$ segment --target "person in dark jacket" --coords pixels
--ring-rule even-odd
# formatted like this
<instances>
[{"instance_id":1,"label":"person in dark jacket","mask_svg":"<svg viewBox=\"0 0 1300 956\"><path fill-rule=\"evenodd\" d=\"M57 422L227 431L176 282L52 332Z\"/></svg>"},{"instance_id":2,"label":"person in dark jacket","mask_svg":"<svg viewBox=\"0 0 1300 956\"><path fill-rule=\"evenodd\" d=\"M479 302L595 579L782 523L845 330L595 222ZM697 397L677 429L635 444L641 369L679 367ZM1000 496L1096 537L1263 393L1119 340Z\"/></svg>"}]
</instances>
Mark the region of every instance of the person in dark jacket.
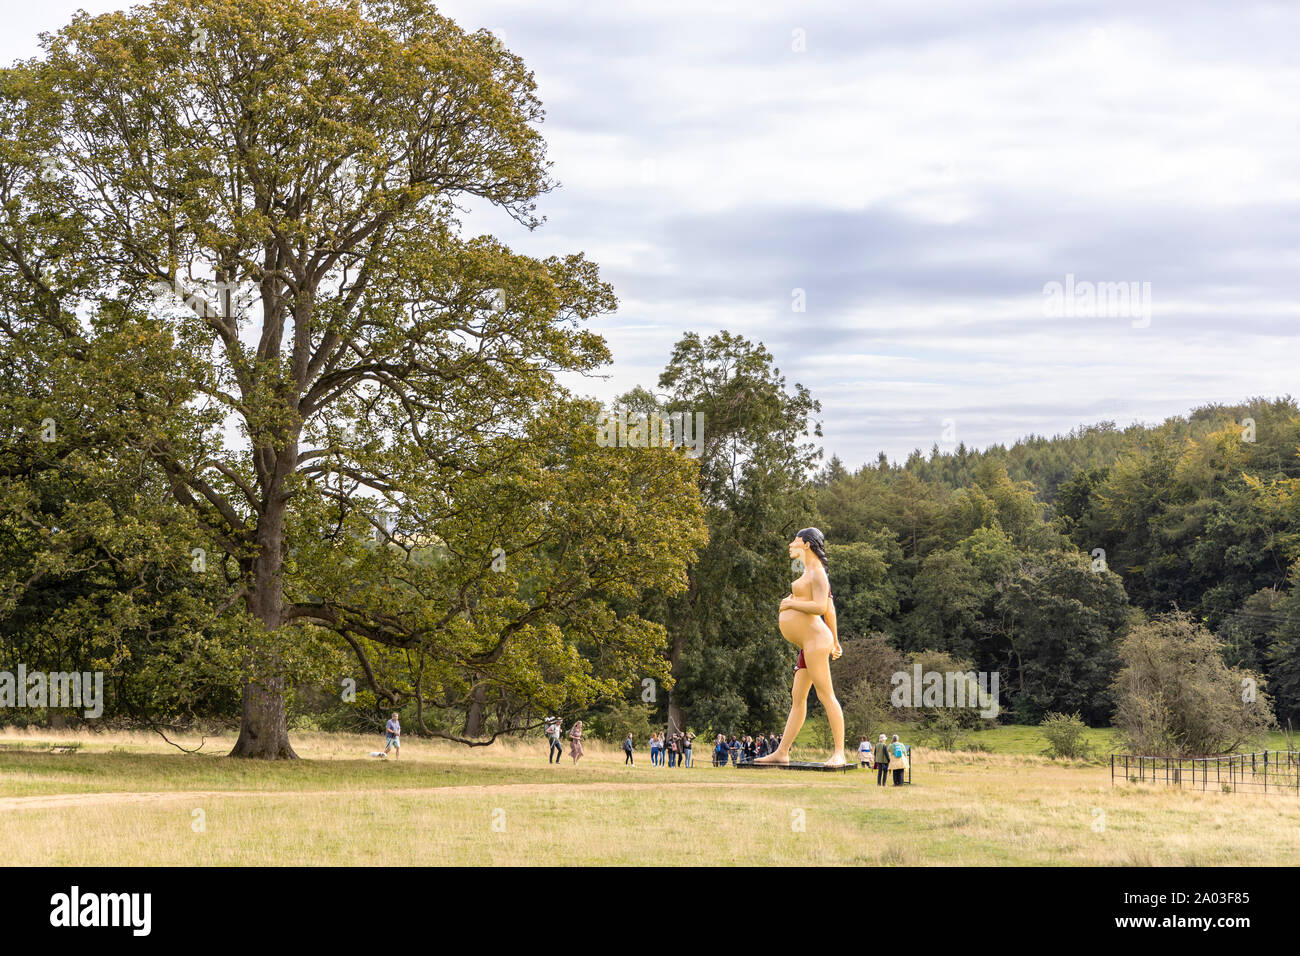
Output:
<instances>
[{"instance_id":1,"label":"person in dark jacket","mask_svg":"<svg viewBox=\"0 0 1300 956\"><path fill-rule=\"evenodd\" d=\"M625 753L625 765L634 765L634 760L633 756L634 750L633 736L630 731L623 743L622 748Z\"/></svg>"},{"instance_id":2,"label":"person in dark jacket","mask_svg":"<svg viewBox=\"0 0 1300 956\"><path fill-rule=\"evenodd\" d=\"M885 787L888 777L888 766L889 762L888 751L888 742L885 734L880 734L874 753L875 757L875 767L877 771L877 785Z\"/></svg>"}]
</instances>

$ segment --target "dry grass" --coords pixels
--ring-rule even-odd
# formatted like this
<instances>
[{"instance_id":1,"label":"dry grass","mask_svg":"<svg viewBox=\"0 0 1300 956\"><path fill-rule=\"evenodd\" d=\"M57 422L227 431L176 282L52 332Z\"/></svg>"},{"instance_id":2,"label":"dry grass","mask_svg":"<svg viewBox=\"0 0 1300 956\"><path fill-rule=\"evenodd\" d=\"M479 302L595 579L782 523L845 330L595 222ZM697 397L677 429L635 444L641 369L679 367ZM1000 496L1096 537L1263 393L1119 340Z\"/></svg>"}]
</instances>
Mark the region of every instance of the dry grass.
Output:
<instances>
[{"instance_id":1,"label":"dry grass","mask_svg":"<svg viewBox=\"0 0 1300 956\"><path fill-rule=\"evenodd\" d=\"M267 764L183 755L153 736L120 734L68 736L6 733L0 744L26 743L24 750L0 750L0 854L11 865L679 864L1058 865L1225 865L1293 863L1300 797L1183 792L1126 784L1110 787L1109 770L1021 755L915 753L914 786L878 788L872 773L822 774L709 767L705 761L690 770L651 767L644 753L627 769L618 750L591 743L581 764L547 765L544 744L507 743L473 750L439 742L410 740L400 762L368 759L372 738L306 733L294 737L302 762ZM65 755L40 752L33 745L70 739L84 743L81 752ZM224 738L203 749L223 754L233 741Z\"/></svg>"}]
</instances>

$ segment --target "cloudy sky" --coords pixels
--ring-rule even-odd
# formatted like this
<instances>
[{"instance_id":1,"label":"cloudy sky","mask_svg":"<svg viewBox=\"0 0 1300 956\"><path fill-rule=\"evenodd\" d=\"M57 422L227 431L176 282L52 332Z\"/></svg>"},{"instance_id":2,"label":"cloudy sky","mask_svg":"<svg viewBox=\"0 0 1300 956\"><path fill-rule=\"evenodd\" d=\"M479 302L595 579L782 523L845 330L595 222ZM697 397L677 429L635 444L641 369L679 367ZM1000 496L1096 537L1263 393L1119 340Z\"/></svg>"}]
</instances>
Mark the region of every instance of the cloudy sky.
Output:
<instances>
[{"instance_id":1,"label":"cloudy sky","mask_svg":"<svg viewBox=\"0 0 1300 956\"><path fill-rule=\"evenodd\" d=\"M652 385L682 332L726 329L766 343L789 381L807 384L823 405L824 447L854 466L885 450L893 459L950 439L981 447L1104 420L1153 422L1207 403L1296 393L1300 284L1300 6L1290 3L1098 0L740 2L449 0L441 8L468 29L489 28L533 67L548 117L544 128L560 189L542 201L547 225L529 234L498 215L474 214L469 223L537 256L580 250L599 263L621 299L620 310L599 323L616 357L604 380L574 383L580 391L606 399L636 384ZM95 12L126 5L108 0L7 2L0 60L34 55L38 31L58 28L78 5Z\"/></svg>"}]
</instances>

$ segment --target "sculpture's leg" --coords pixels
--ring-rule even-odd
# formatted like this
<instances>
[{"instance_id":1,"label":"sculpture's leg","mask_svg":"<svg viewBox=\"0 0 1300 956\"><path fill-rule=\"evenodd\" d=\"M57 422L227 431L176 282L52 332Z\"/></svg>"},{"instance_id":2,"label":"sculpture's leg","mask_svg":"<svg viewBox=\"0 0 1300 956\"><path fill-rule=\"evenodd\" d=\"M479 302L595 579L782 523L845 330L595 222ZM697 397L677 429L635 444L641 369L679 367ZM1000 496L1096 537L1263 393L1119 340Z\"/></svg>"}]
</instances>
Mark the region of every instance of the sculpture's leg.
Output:
<instances>
[{"instance_id":1,"label":"sculpture's leg","mask_svg":"<svg viewBox=\"0 0 1300 956\"><path fill-rule=\"evenodd\" d=\"M782 738L781 744L775 752L767 756L754 760L755 764L788 764L790 751L805 720L807 696L813 683L807 667L796 670L792 690L792 706Z\"/></svg>"},{"instance_id":2,"label":"sculpture's leg","mask_svg":"<svg viewBox=\"0 0 1300 956\"><path fill-rule=\"evenodd\" d=\"M846 761L844 751L844 722L842 709L834 693L829 666L829 653L805 653L806 672L810 674L810 680L817 690L819 700L827 712L834 745L833 755L825 762L825 766L844 766Z\"/></svg>"}]
</instances>

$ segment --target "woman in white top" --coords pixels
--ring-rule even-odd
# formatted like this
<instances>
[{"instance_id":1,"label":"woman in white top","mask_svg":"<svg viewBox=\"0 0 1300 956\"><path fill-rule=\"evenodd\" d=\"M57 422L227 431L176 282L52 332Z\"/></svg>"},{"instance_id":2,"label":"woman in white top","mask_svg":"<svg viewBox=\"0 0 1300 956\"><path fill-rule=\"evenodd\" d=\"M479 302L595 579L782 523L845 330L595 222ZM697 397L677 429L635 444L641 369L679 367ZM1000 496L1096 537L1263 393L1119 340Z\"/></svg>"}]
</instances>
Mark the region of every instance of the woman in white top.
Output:
<instances>
[{"instance_id":1,"label":"woman in white top","mask_svg":"<svg viewBox=\"0 0 1300 956\"><path fill-rule=\"evenodd\" d=\"M863 735L858 750L859 752L860 766L864 768L869 767L872 762L872 746L867 736Z\"/></svg>"}]
</instances>

